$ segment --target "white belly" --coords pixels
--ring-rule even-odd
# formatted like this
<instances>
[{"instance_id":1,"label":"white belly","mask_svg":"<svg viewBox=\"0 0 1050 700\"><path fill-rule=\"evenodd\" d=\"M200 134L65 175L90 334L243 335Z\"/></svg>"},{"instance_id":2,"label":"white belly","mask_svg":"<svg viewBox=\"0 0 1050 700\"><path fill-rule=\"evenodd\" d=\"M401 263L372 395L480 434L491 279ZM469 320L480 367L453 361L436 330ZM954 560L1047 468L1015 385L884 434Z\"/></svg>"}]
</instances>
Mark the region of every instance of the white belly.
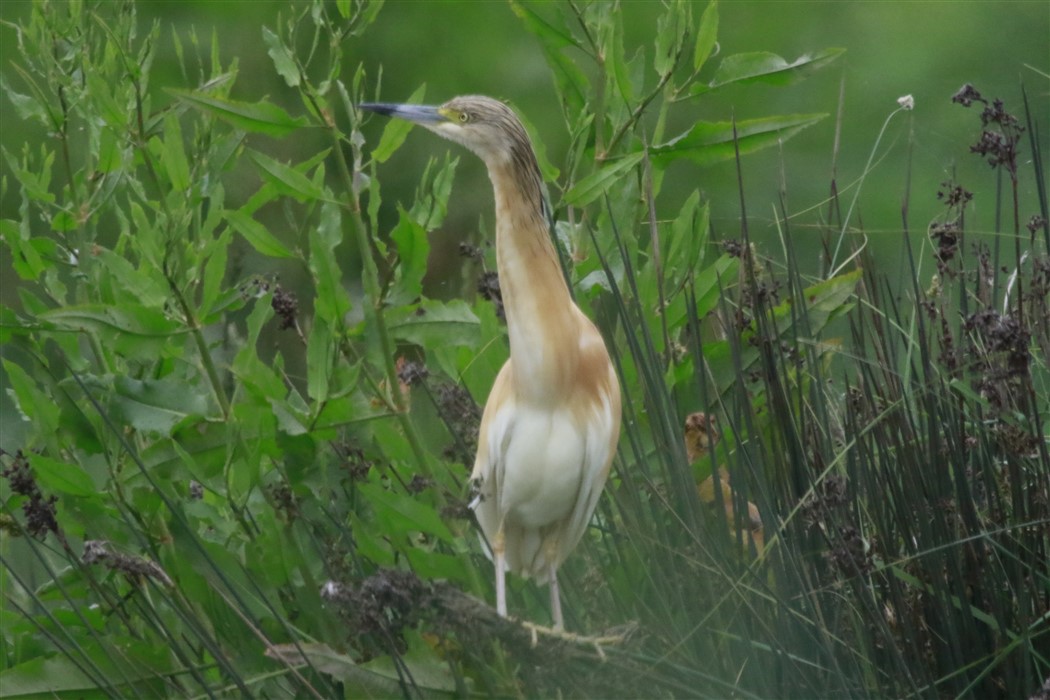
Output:
<instances>
[{"instance_id":1,"label":"white belly","mask_svg":"<svg viewBox=\"0 0 1050 700\"><path fill-rule=\"evenodd\" d=\"M502 500L500 509L504 515L506 525L535 529L542 528L567 517L576 503L584 468L586 433L573 424L571 415L566 411L551 412L547 409L533 409L517 406L504 437Z\"/></svg>"}]
</instances>

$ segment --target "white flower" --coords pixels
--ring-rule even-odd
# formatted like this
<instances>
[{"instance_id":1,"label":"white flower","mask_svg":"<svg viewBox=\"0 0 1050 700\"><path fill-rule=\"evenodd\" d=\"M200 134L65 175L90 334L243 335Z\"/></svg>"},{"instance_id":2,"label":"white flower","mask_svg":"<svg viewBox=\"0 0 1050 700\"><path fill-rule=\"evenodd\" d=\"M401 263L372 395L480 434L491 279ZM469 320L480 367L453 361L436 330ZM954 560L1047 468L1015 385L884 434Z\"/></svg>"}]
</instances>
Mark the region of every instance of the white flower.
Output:
<instances>
[{"instance_id":1,"label":"white flower","mask_svg":"<svg viewBox=\"0 0 1050 700\"><path fill-rule=\"evenodd\" d=\"M909 94L899 97L897 100L898 105L903 109L907 111L911 111L914 108L915 102L913 95Z\"/></svg>"}]
</instances>

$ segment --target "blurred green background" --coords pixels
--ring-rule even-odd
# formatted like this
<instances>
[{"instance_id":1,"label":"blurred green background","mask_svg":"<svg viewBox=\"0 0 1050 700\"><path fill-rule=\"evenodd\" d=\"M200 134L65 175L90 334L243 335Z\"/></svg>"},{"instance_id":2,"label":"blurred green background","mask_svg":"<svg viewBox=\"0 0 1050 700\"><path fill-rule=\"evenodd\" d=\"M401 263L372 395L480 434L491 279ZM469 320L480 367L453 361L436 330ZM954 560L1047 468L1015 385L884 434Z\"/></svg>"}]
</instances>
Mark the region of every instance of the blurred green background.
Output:
<instances>
[{"instance_id":1,"label":"blurred green background","mask_svg":"<svg viewBox=\"0 0 1050 700\"><path fill-rule=\"evenodd\" d=\"M989 97L1003 97L1009 110L1023 118L1021 83L1025 84L1045 148L1050 114L1050 1L1014 2L860 2L728 1L720 4L719 53L704 69L709 78L723 56L750 51L771 51L792 62L801 55L834 46L848 49L843 57L799 84L786 87L727 88L677 106L667 135L683 132L694 119L721 120L776 114L826 112L829 118L786 143L782 152L770 151L745 158L743 176L751 231L761 243L776 245L773 223L781 186L785 188L789 213L801 215L790 226L803 266L816 264L819 236L814 225L822 217L833 171L847 205L855 193L847 188L863 173L883 124L901 95L914 94L916 110L893 117L880 144L850 223L863 226L878 259L896 266L900 247L901 207L910 168L911 184L910 231L918 238L943 207L935 198L940 183L952 175L976 194L968 225L988 229L994 227L994 181L987 166L967 149L980 133L978 110L952 105L949 97L968 81ZM425 81L428 101L439 102L459 93L485 93L513 101L542 138L551 161L558 165L568 139L540 47L505 2L433 2L388 0L373 28L365 36L347 39L345 79L361 61L373 86L382 75L382 100L403 100ZM253 101L266 94L296 114L303 110L273 68L261 38L262 28L291 13L294 2L195 1L137 3L143 31L155 20L162 24L152 86L154 109L170 101L164 87L192 87L176 64L171 33L186 37L195 29L205 57L214 31L224 65L236 56L241 67L233 97ZM735 165L699 169L682 161L669 171L658 216L673 217L680 200L699 187L710 199L718 237L734 237L740 229ZM491 193L481 164L473 158L462 158L444 230L435 233L433 267L453 260L455 241L491 222ZM454 147L414 134L406 146L379 170L388 209L411 194L426 159ZM622 2L628 57L640 48L651 55L658 2ZM2 145L10 154L49 136L18 119L9 100L2 98ZM322 149L321 136L307 134L263 146L286 160L302 160ZM10 24L0 29L4 78L16 89L21 86L12 65L20 52ZM6 258L0 258L0 301L17 307L16 279ZM2 0L0 18L14 23L29 10L29 2ZM6 185L0 203L3 218L18 219L18 193ZM1029 177L1023 184L1022 217L1034 213L1034 186ZM373 144L382 125L377 121L364 129ZM838 111L842 116L837 158L833 158ZM433 296L447 296L455 290L430 289ZM698 19L706 3L697 3L693 15Z\"/></svg>"}]
</instances>

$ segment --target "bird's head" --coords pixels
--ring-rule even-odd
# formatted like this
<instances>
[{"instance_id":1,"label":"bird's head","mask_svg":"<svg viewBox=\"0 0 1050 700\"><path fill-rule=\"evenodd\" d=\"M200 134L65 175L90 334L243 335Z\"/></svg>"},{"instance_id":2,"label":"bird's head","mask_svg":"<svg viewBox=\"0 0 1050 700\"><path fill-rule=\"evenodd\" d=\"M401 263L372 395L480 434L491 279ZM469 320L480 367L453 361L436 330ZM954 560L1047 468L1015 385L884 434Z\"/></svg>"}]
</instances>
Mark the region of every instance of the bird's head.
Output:
<instances>
[{"instance_id":1,"label":"bird's head","mask_svg":"<svg viewBox=\"0 0 1050 700\"><path fill-rule=\"evenodd\" d=\"M495 99L483 96L460 96L452 99L439 106L380 103L366 103L358 105L361 109L414 122L443 137L467 147L489 165L493 165L519 159L525 154L532 157L532 150L527 133L515 113L505 104Z\"/></svg>"}]
</instances>

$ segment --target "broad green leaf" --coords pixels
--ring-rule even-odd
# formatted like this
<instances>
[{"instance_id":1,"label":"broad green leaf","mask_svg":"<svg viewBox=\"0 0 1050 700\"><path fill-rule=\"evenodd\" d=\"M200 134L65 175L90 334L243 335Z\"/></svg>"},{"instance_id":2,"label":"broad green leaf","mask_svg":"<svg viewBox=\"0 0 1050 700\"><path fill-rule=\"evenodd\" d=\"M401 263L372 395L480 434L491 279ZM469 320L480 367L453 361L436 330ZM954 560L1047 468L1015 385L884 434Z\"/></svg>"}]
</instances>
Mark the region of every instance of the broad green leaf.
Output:
<instances>
[{"instance_id":1,"label":"broad green leaf","mask_svg":"<svg viewBox=\"0 0 1050 700\"><path fill-rule=\"evenodd\" d=\"M5 700L31 700L90 700L117 697L157 697L164 694L164 688L170 688L178 671L172 668L172 656L163 649L114 633L99 638L104 645L84 640L78 640L79 663L74 663L69 657L60 655L49 658L39 657L5 669L0 674L0 692ZM84 668L95 670L90 675L84 672Z\"/></svg>"},{"instance_id":2,"label":"broad green leaf","mask_svg":"<svg viewBox=\"0 0 1050 700\"><path fill-rule=\"evenodd\" d=\"M121 104L117 97L122 87L119 83L111 84L101 72L87 71L84 76L89 94L95 107L100 113L105 122L107 129L119 134L125 132L128 127L128 121L133 117L126 104Z\"/></svg>"},{"instance_id":3,"label":"broad green leaf","mask_svg":"<svg viewBox=\"0 0 1050 700\"><path fill-rule=\"evenodd\" d=\"M353 657L336 651L324 643L273 644L266 649L265 656L292 667L307 666L343 682L346 697L394 697L403 693L402 679L407 671L411 675L414 689L423 697L458 697L456 682L447 664L432 654L424 655L418 652L399 654L396 666L389 656L381 656L363 664L358 663Z\"/></svg>"},{"instance_id":4,"label":"broad green leaf","mask_svg":"<svg viewBox=\"0 0 1050 700\"><path fill-rule=\"evenodd\" d=\"M256 251L269 257L288 258L293 258L297 256L271 233L264 226L249 215L239 211L227 211L226 216L227 221L237 232L241 234Z\"/></svg>"},{"instance_id":5,"label":"broad green leaf","mask_svg":"<svg viewBox=\"0 0 1050 700\"><path fill-rule=\"evenodd\" d=\"M309 124L301 117L293 118L281 108L264 100L253 103L249 103L217 98L198 93L179 90L169 89L168 92L177 98L201 110L218 117L245 131L260 133L274 137L283 137Z\"/></svg>"},{"instance_id":6,"label":"broad green leaf","mask_svg":"<svg viewBox=\"0 0 1050 700\"><path fill-rule=\"evenodd\" d=\"M11 101L19 120L30 120L35 119L46 128L54 128L54 125L50 119L45 104L39 99L33 96L19 93L11 88L5 79L0 78L0 88L5 96Z\"/></svg>"},{"instance_id":7,"label":"broad green leaf","mask_svg":"<svg viewBox=\"0 0 1050 700\"><path fill-rule=\"evenodd\" d=\"M308 341L306 358L307 362L307 392L311 399L317 402L323 402L327 400L329 391L329 378L336 351L332 338L330 327L324 318L318 317L314 321Z\"/></svg>"},{"instance_id":8,"label":"broad green leaf","mask_svg":"<svg viewBox=\"0 0 1050 700\"><path fill-rule=\"evenodd\" d=\"M388 301L392 306L415 302L422 292L422 279L426 272L430 248L425 229L407 212L399 207L400 218L397 225L390 234L398 252L399 262L397 273L398 277L395 288L390 295Z\"/></svg>"},{"instance_id":9,"label":"broad green leaf","mask_svg":"<svg viewBox=\"0 0 1050 700\"><path fill-rule=\"evenodd\" d=\"M113 406L117 414L122 417L125 423L141 431L158 432L168 436L176 426L188 417L202 417L207 415L209 406L208 397L196 387L185 382L165 379L155 380L136 380L123 375L116 375L113 379Z\"/></svg>"},{"instance_id":10,"label":"broad green leaf","mask_svg":"<svg viewBox=\"0 0 1050 700\"><path fill-rule=\"evenodd\" d=\"M706 267L695 277L693 290L695 302L695 310L697 317L702 318L713 311L717 306L723 289L726 285L727 280L735 279L738 275L740 258L724 254ZM706 202L705 210L709 208Z\"/></svg>"},{"instance_id":11,"label":"broad green leaf","mask_svg":"<svg viewBox=\"0 0 1050 700\"><path fill-rule=\"evenodd\" d=\"M0 304L0 344L8 343L14 335L28 335L31 331L26 325L22 323L15 312L10 308L4 305Z\"/></svg>"},{"instance_id":12,"label":"broad green leaf","mask_svg":"<svg viewBox=\"0 0 1050 700\"><path fill-rule=\"evenodd\" d=\"M184 149L182 133L178 118L175 112L170 112L164 122L163 155L162 162L174 190L182 192L190 188L190 170Z\"/></svg>"},{"instance_id":13,"label":"broad green leaf","mask_svg":"<svg viewBox=\"0 0 1050 700\"><path fill-rule=\"evenodd\" d=\"M152 474L170 474L178 468L188 468L191 475L199 480L204 481L221 473L228 449L228 432L224 424L213 422L203 422L195 425L186 424L177 428L171 440L161 440L155 441L141 452L141 457L148 471ZM142 478L136 471L128 471L124 478L130 483ZM255 440L258 436L246 432L241 437L245 440Z\"/></svg>"},{"instance_id":14,"label":"broad green leaf","mask_svg":"<svg viewBox=\"0 0 1050 700\"><path fill-rule=\"evenodd\" d=\"M462 697L449 663L428 646L420 642L416 644L396 661L389 655L380 656L362 664L362 668L392 680L400 679L405 666L418 687L429 697ZM463 679L469 687L471 679Z\"/></svg>"},{"instance_id":15,"label":"broad green leaf","mask_svg":"<svg viewBox=\"0 0 1050 700\"><path fill-rule=\"evenodd\" d=\"M663 166L679 158L687 158L701 165L708 165L734 158L737 144L742 155L760 150L783 141L825 118L827 114L805 114L774 116L735 122L736 138L734 143L734 122L698 122L688 131L671 140L652 149L651 156L654 163Z\"/></svg>"},{"instance_id":16,"label":"broad green leaf","mask_svg":"<svg viewBox=\"0 0 1050 700\"><path fill-rule=\"evenodd\" d=\"M705 9L701 17L697 31L693 57L693 68L698 71L706 62L716 44L719 17L718 12L717 2L712 0Z\"/></svg>"},{"instance_id":17,"label":"broad green leaf","mask_svg":"<svg viewBox=\"0 0 1050 700\"><path fill-rule=\"evenodd\" d=\"M462 299L443 302L432 300L425 300L417 307L402 307L391 309L387 316L388 330L397 339L424 347L458 346L463 345L472 346L477 342L479 330L479 320Z\"/></svg>"},{"instance_id":18,"label":"broad green leaf","mask_svg":"<svg viewBox=\"0 0 1050 700\"><path fill-rule=\"evenodd\" d=\"M674 70L679 53L689 28L687 19L688 13L688 6L684 3L671 3L666 5L664 13L658 17L654 45L653 66L657 74L662 77Z\"/></svg>"},{"instance_id":19,"label":"broad green leaf","mask_svg":"<svg viewBox=\"0 0 1050 700\"><path fill-rule=\"evenodd\" d=\"M404 554L409 560L412 570L425 580L435 580L456 581L469 586L471 581L471 576L466 572L462 558L454 555L447 554L437 551L420 548L410 548Z\"/></svg>"},{"instance_id":20,"label":"broad green leaf","mask_svg":"<svg viewBox=\"0 0 1050 700\"><path fill-rule=\"evenodd\" d=\"M299 171L281 163L257 151L248 149L247 153L252 160L259 166L264 179L275 187L277 191L292 197L298 201L302 202L310 200L329 200L328 194L320 187Z\"/></svg>"},{"instance_id":21,"label":"broad green leaf","mask_svg":"<svg viewBox=\"0 0 1050 700\"><path fill-rule=\"evenodd\" d=\"M510 4L515 15L524 22L526 28L546 46L552 49L559 49L569 47L582 48L562 21L556 25L537 14L530 6L525 3L514 0ZM557 19L561 19L560 14Z\"/></svg>"},{"instance_id":22,"label":"broad green leaf","mask_svg":"<svg viewBox=\"0 0 1050 700\"><path fill-rule=\"evenodd\" d=\"M527 3L512 1L511 10L525 23L526 28L540 40L547 61L553 72L559 95L572 121L577 120L583 112L588 98L588 80L586 75L563 50L571 47L580 48L579 44L565 25L563 18L557 12L553 13L559 22L556 26L539 15Z\"/></svg>"},{"instance_id":23,"label":"broad green leaf","mask_svg":"<svg viewBox=\"0 0 1050 700\"><path fill-rule=\"evenodd\" d=\"M0 223L0 234L9 247L11 254L11 264L20 278L24 280L36 280L50 265L45 260L45 255L54 255L55 243L47 238L40 237L34 238L23 238L17 224L9 219L2 219Z\"/></svg>"},{"instance_id":24,"label":"broad green leaf","mask_svg":"<svg viewBox=\"0 0 1050 700\"><path fill-rule=\"evenodd\" d=\"M564 195L564 201L568 204L576 206L585 206L606 192L613 183L623 176L642 160L645 152L637 152L618 159L583 178Z\"/></svg>"},{"instance_id":25,"label":"broad green leaf","mask_svg":"<svg viewBox=\"0 0 1050 700\"><path fill-rule=\"evenodd\" d=\"M22 663L5 669L0 674L0 682L5 700L43 700L48 697L57 700L102 700L113 697L112 691L108 692L99 688L98 683L88 676L69 657L59 656L48 658L38 656Z\"/></svg>"},{"instance_id":26,"label":"broad green leaf","mask_svg":"<svg viewBox=\"0 0 1050 700\"><path fill-rule=\"evenodd\" d=\"M33 424L36 429L45 433L50 433L58 430L60 422L60 410L54 401L44 392L40 390L36 383L18 364L6 359L0 359L10 385L8 392L23 420Z\"/></svg>"},{"instance_id":27,"label":"broad green leaf","mask_svg":"<svg viewBox=\"0 0 1050 700\"><path fill-rule=\"evenodd\" d=\"M185 332L185 329L158 310L140 305L123 303L119 306L96 305L68 306L42 312L37 317L42 321L48 322L59 328L81 331L117 331L123 334L145 337L159 337L166 338L174 333Z\"/></svg>"},{"instance_id":28,"label":"broad green leaf","mask_svg":"<svg viewBox=\"0 0 1050 700\"><path fill-rule=\"evenodd\" d=\"M858 268L854 270L810 286L804 290L808 319L808 330L815 335L831 320L845 313L852 305L849 301L855 292L857 285L862 280L863 270ZM774 312L779 316L790 317L792 301L790 299L775 307Z\"/></svg>"},{"instance_id":29,"label":"broad green leaf","mask_svg":"<svg viewBox=\"0 0 1050 700\"><path fill-rule=\"evenodd\" d=\"M373 420L377 417L387 416L383 408L370 403L364 391L358 391L336 398L330 398L321 408L314 418L312 432L319 439L332 440L336 439L336 434L323 433L322 431L341 430L354 423L361 423Z\"/></svg>"},{"instance_id":30,"label":"broad green leaf","mask_svg":"<svg viewBox=\"0 0 1050 700\"><path fill-rule=\"evenodd\" d=\"M436 160L430 159L421 179L422 185L416 196L416 200L410 210L411 218L427 231L432 231L439 227L444 220L447 213L447 204L452 189L455 173L459 160L446 154L445 161L436 174L430 175Z\"/></svg>"},{"instance_id":31,"label":"broad green leaf","mask_svg":"<svg viewBox=\"0 0 1050 700\"><path fill-rule=\"evenodd\" d=\"M151 308L161 308L170 299L170 290L165 282L148 263L137 269L127 257L107 249L100 249L95 257L98 265L104 272L100 277L99 284L101 297L107 301L116 303L126 300L133 300Z\"/></svg>"},{"instance_id":32,"label":"broad green leaf","mask_svg":"<svg viewBox=\"0 0 1050 700\"><path fill-rule=\"evenodd\" d=\"M310 431L305 424L309 420L309 415L300 415L291 408L287 402L283 402L275 399L270 399L271 406L279 429L282 433L293 437L303 435Z\"/></svg>"},{"instance_id":33,"label":"broad green leaf","mask_svg":"<svg viewBox=\"0 0 1050 700\"><path fill-rule=\"evenodd\" d=\"M123 162L123 155L121 139L118 138L112 129L105 129L100 132L96 167L97 171L101 173L107 174L115 172L119 170Z\"/></svg>"},{"instance_id":34,"label":"broad green leaf","mask_svg":"<svg viewBox=\"0 0 1050 700\"><path fill-rule=\"evenodd\" d=\"M755 52L732 55L723 60L710 83L706 85L697 83L690 92L693 96L727 85L735 83L746 84L760 82L780 86L789 85L801 80L814 71L830 63L839 57L846 50L841 48L829 48L811 56L807 54L790 63L778 55L767 52Z\"/></svg>"},{"instance_id":35,"label":"broad green leaf","mask_svg":"<svg viewBox=\"0 0 1050 700\"><path fill-rule=\"evenodd\" d=\"M341 239L341 213L339 207L326 201L321 208L320 225L311 229L309 233L310 255L308 264L314 281L315 293L314 307L317 317L326 320L332 328L341 328L345 317L350 309L350 298L342 284L342 273L335 250Z\"/></svg>"},{"instance_id":36,"label":"broad green leaf","mask_svg":"<svg viewBox=\"0 0 1050 700\"><path fill-rule=\"evenodd\" d=\"M289 87L297 87L300 83L300 74L293 56L289 50L281 41L278 35L268 28L263 26L263 37L264 43L268 48L267 52L273 61L275 68Z\"/></svg>"},{"instance_id":37,"label":"broad green leaf","mask_svg":"<svg viewBox=\"0 0 1050 700\"><path fill-rule=\"evenodd\" d=\"M76 217L69 211L64 209L56 212L51 219L51 229L57 232L67 232L75 230L78 224Z\"/></svg>"},{"instance_id":38,"label":"broad green leaf","mask_svg":"<svg viewBox=\"0 0 1050 700\"><path fill-rule=\"evenodd\" d=\"M709 207L707 203L700 205L700 191L694 191L686 201L679 214L671 224L670 231L664 252L664 263L665 275L671 287L667 291L672 292L688 276L693 274L701 260L708 236L709 216Z\"/></svg>"},{"instance_id":39,"label":"broad green leaf","mask_svg":"<svg viewBox=\"0 0 1050 700\"><path fill-rule=\"evenodd\" d=\"M201 322L206 323L205 319L215 311L223 289L222 284L225 277L229 244L233 233L228 227L215 241L213 251L207 258L203 275L200 308Z\"/></svg>"},{"instance_id":40,"label":"broad green leaf","mask_svg":"<svg viewBox=\"0 0 1050 700\"><path fill-rule=\"evenodd\" d=\"M380 483L366 483L358 485L362 495L371 506L383 532L402 535L412 532L419 532L432 535L447 543L453 542L455 538L435 510L429 505L421 501L385 488Z\"/></svg>"},{"instance_id":41,"label":"broad green leaf","mask_svg":"<svg viewBox=\"0 0 1050 700\"><path fill-rule=\"evenodd\" d=\"M98 491L90 475L78 465L55 460L40 454L34 454L29 458L30 465L37 480L45 493L56 493L79 497L97 495Z\"/></svg>"},{"instance_id":42,"label":"broad green leaf","mask_svg":"<svg viewBox=\"0 0 1050 700\"><path fill-rule=\"evenodd\" d=\"M412 128L413 123L403 119L394 118L388 119L378 144L372 151L372 156L377 162L382 163L389 159L403 143ZM425 94L426 85L422 84L408 99L408 103L414 104L420 102Z\"/></svg>"}]
</instances>

